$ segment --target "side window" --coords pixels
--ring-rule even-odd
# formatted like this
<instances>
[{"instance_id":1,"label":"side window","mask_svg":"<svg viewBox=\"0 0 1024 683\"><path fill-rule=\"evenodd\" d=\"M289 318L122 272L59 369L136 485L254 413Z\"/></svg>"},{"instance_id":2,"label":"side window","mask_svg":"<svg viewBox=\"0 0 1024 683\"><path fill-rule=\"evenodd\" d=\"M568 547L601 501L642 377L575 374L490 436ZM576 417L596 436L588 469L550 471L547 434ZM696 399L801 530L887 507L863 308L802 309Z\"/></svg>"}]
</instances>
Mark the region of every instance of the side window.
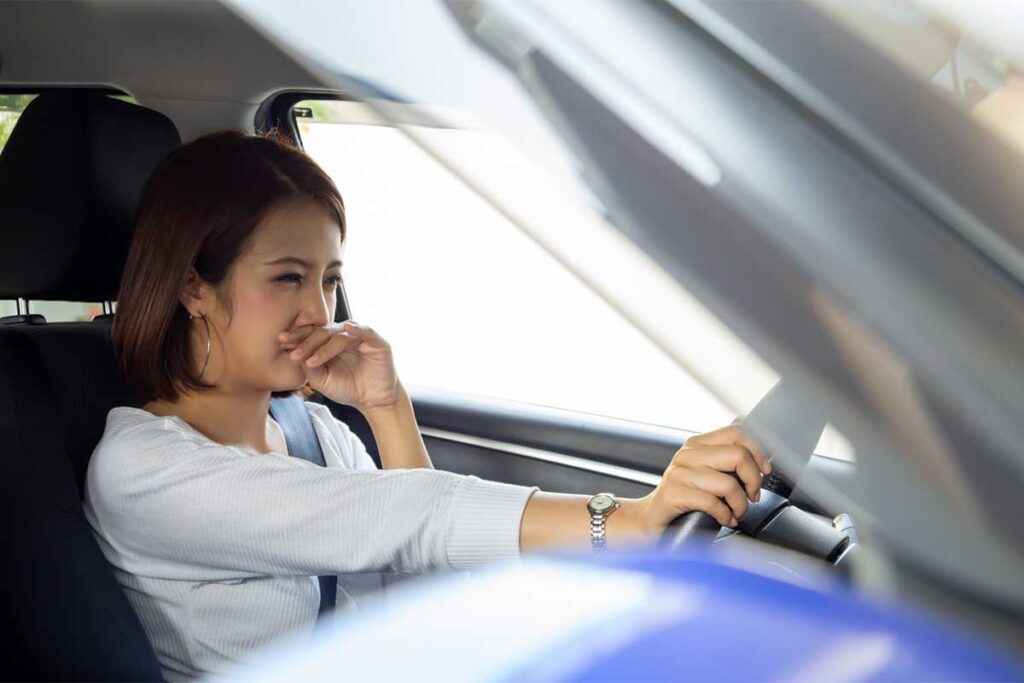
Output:
<instances>
[{"instance_id":1,"label":"side window","mask_svg":"<svg viewBox=\"0 0 1024 683\"><path fill-rule=\"evenodd\" d=\"M101 302L72 302L32 300L28 303L30 313L43 315L48 322L88 321L103 313L103 307ZM8 316L17 314L17 303L10 300L0 300L0 316Z\"/></svg>"},{"instance_id":2,"label":"side window","mask_svg":"<svg viewBox=\"0 0 1024 683\"><path fill-rule=\"evenodd\" d=\"M35 96L34 94L6 94L0 93L0 151L2 151L22 112Z\"/></svg>"},{"instance_id":3,"label":"side window","mask_svg":"<svg viewBox=\"0 0 1024 683\"><path fill-rule=\"evenodd\" d=\"M559 262L497 209L399 130L379 121L364 104L338 101L299 102L294 111L304 149L332 176L345 201L349 228L343 277L353 318L373 327L392 343L398 372L407 385L416 385L700 431L728 424L735 414ZM494 134L471 130L420 126L420 130L477 165L492 165L506 187L519 182L523 201L542 201L529 184L539 182L533 173L513 172ZM618 269L613 253L601 268ZM547 206L531 207L545 214Z\"/></svg>"},{"instance_id":4,"label":"side window","mask_svg":"<svg viewBox=\"0 0 1024 683\"><path fill-rule=\"evenodd\" d=\"M94 302L72 302L50 301L35 301L30 301L30 311L44 316L48 322L90 321L94 317L103 313L102 303Z\"/></svg>"}]
</instances>

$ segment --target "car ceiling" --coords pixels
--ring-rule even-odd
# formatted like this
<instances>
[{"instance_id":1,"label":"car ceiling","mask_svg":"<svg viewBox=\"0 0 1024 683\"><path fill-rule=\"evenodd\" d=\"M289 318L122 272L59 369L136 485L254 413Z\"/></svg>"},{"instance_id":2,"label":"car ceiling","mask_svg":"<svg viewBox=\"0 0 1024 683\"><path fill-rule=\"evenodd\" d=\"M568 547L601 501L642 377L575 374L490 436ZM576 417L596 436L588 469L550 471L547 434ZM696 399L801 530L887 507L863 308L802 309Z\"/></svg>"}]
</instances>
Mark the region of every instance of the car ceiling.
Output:
<instances>
[{"instance_id":1,"label":"car ceiling","mask_svg":"<svg viewBox=\"0 0 1024 683\"><path fill-rule=\"evenodd\" d=\"M324 85L311 73L221 3L207 0L126 2L118 0L61 0L53 1L16 0L0 3L0 87L12 90L45 86L109 86L125 91L142 104L170 116L185 142L211 130L230 127L252 130L256 110L267 97L281 90L324 90Z\"/></svg>"}]
</instances>

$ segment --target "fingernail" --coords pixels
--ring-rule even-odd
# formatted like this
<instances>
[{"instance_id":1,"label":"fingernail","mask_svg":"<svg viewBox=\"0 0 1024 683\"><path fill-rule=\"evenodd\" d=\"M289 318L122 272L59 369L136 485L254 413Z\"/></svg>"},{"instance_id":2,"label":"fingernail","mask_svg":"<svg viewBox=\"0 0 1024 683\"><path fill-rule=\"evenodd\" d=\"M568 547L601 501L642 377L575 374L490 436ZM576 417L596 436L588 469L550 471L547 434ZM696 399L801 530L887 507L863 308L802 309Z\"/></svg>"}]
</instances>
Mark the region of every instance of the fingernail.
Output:
<instances>
[{"instance_id":1,"label":"fingernail","mask_svg":"<svg viewBox=\"0 0 1024 683\"><path fill-rule=\"evenodd\" d=\"M738 525L738 520L734 517L733 516L730 520L730 526L734 527Z\"/></svg>"},{"instance_id":2,"label":"fingernail","mask_svg":"<svg viewBox=\"0 0 1024 683\"><path fill-rule=\"evenodd\" d=\"M760 502L761 496L760 488L756 493L754 499L755 502Z\"/></svg>"}]
</instances>

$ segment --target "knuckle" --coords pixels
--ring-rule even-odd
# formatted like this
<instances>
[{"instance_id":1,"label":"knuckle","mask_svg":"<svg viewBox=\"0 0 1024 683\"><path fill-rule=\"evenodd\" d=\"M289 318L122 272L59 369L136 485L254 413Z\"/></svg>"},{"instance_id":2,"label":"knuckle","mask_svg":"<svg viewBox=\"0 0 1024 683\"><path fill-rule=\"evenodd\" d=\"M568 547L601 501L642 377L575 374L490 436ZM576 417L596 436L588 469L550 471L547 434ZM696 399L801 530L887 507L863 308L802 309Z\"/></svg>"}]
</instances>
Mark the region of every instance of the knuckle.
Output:
<instances>
[{"instance_id":1,"label":"knuckle","mask_svg":"<svg viewBox=\"0 0 1024 683\"><path fill-rule=\"evenodd\" d=\"M714 508L712 514L718 522L724 526L728 524L732 514L724 504L720 504Z\"/></svg>"},{"instance_id":2,"label":"knuckle","mask_svg":"<svg viewBox=\"0 0 1024 683\"><path fill-rule=\"evenodd\" d=\"M733 475L715 470L713 480L713 488L717 495L722 496L728 495L738 487L737 481Z\"/></svg>"},{"instance_id":3,"label":"knuckle","mask_svg":"<svg viewBox=\"0 0 1024 683\"><path fill-rule=\"evenodd\" d=\"M760 488L762 477L760 469L755 466L748 469L747 478L752 489L756 490Z\"/></svg>"},{"instance_id":4,"label":"knuckle","mask_svg":"<svg viewBox=\"0 0 1024 683\"><path fill-rule=\"evenodd\" d=\"M687 466L693 451L687 447L681 449L673 456L672 463L679 466Z\"/></svg>"},{"instance_id":5,"label":"knuckle","mask_svg":"<svg viewBox=\"0 0 1024 683\"><path fill-rule=\"evenodd\" d=\"M688 480L687 474L683 467L674 467L668 471L665 476L671 483L678 484L685 484Z\"/></svg>"},{"instance_id":6,"label":"knuckle","mask_svg":"<svg viewBox=\"0 0 1024 683\"><path fill-rule=\"evenodd\" d=\"M724 482L716 477L702 482L701 488L709 493L719 497L727 495L728 491L728 485Z\"/></svg>"}]
</instances>

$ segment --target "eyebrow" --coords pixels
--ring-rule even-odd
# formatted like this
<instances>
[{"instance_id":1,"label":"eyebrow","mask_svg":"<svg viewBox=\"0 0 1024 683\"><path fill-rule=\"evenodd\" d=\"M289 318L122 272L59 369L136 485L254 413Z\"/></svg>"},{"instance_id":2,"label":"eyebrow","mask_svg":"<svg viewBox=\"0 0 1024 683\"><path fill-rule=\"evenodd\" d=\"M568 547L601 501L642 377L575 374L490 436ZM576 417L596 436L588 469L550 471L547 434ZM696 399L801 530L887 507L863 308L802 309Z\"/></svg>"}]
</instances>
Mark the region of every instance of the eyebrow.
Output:
<instances>
[{"instance_id":1,"label":"eyebrow","mask_svg":"<svg viewBox=\"0 0 1024 683\"><path fill-rule=\"evenodd\" d=\"M298 257L288 256L264 263L263 265L277 265L286 263L290 263L298 265L310 270L314 266L310 262ZM339 267L343 265L340 260L334 260L327 265L328 268L337 266Z\"/></svg>"}]
</instances>

